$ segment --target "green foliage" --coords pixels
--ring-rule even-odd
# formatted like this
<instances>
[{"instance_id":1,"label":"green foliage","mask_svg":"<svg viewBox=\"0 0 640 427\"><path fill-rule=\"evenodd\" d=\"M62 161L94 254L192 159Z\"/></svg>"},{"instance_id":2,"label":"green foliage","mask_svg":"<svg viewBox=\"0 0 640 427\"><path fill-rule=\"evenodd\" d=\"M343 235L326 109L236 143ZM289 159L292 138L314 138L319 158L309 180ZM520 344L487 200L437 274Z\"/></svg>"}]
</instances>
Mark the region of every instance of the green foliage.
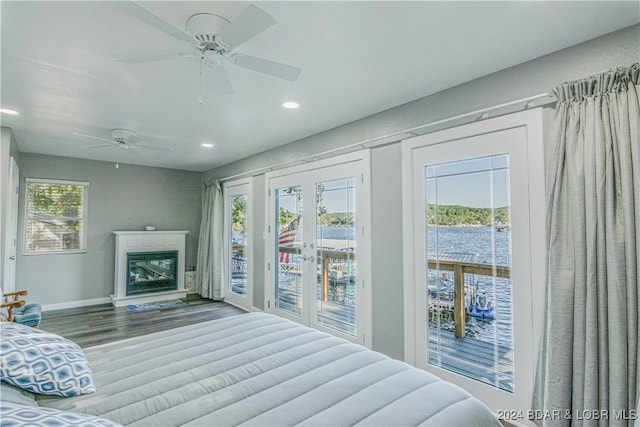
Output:
<instances>
[{"instance_id":1,"label":"green foliage","mask_svg":"<svg viewBox=\"0 0 640 427\"><path fill-rule=\"evenodd\" d=\"M59 217L76 217L81 216L82 200L84 190L84 186L65 184L46 184L29 184L29 190L30 208L38 214L47 214Z\"/></svg>"},{"instance_id":2,"label":"green foliage","mask_svg":"<svg viewBox=\"0 0 640 427\"><path fill-rule=\"evenodd\" d=\"M349 225L353 225L355 220L355 215L352 213L323 213L318 215L318 225L334 225L338 226Z\"/></svg>"},{"instance_id":3,"label":"green foliage","mask_svg":"<svg viewBox=\"0 0 640 427\"><path fill-rule=\"evenodd\" d=\"M280 207L279 209L279 213L278 217L280 229L286 226L292 222L297 216L297 214L284 209L284 208Z\"/></svg>"},{"instance_id":4,"label":"green foliage","mask_svg":"<svg viewBox=\"0 0 640 427\"><path fill-rule=\"evenodd\" d=\"M427 225L453 225L457 226L468 225L478 225L487 226L492 225L492 208L477 208L465 206L453 205L437 205L428 203L427 206ZM496 208L493 212L493 224L501 223L506 224L510 223L510 211L508 206Z\"/></svg>"},{"instance_id":5,"label":"green foliage","mask_svg":"<svg viewBox=\"0 0 640 427\"><path fill-rule=\"evenodd\" d=\"M233 197L231 202L232 214L232 227L233 231L241 232L243 235L246 231L247 213L247 204L246 195L242 194Z\"/></svg>"},{"instance_id":6,"label":"green foliage","mask_svg":"<svg viewBox=\"0 0 640 427\"><path fill-rule=\"evenodd\" d=\"M28 214L31 222L38 225L31 228L27 237L29 249L33 251L54 250L79 249L81 245L80 240L81 236L80 232L82 228L84 185L44 183L28 183ZM49 230L49 234L39 232L40 228ZM53 233L55 237L49 237Z\"/></svg>"}]
</instances>

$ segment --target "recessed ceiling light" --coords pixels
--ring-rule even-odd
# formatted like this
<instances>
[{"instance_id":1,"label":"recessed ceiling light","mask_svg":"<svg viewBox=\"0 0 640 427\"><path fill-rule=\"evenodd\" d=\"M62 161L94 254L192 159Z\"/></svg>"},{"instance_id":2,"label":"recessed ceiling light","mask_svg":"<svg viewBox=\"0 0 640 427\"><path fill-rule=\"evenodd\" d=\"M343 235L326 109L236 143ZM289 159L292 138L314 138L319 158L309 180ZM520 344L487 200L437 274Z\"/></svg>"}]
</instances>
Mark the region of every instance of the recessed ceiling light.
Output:
<instances>
[{"instance_id":1,"label":"recessed ceiling light","mask_svg":"<svg viewBox=\"0 0 640 427\"><path fill-rule=\"evenodd\" d=\"M283 107L287 109L295 109L299 108L299 104L297 102L291 101L287 101L282 104Z\"/></svg>"},{"instance_id":2,"label":"recessed ceiling light","mask_svg":"<svg viewBox=\"0 0 640 427\"><path fill-rule=\"evenodd\" d=\"M214 146L213 144L209 143L202 143L201 146L207 148L213 148Z\"/></svg>"},{"instance_id":3,"label":"recessed ceiling light","mask_svg":"<svg viewBox=\"0 0 640 427\"><path fill-rule=\"evenodd\" d=\"M18 112L14 110L4 108L0 108L0 113L2 113L12 115L19 115L19 112Z\"/></svg>"}]
</instances>

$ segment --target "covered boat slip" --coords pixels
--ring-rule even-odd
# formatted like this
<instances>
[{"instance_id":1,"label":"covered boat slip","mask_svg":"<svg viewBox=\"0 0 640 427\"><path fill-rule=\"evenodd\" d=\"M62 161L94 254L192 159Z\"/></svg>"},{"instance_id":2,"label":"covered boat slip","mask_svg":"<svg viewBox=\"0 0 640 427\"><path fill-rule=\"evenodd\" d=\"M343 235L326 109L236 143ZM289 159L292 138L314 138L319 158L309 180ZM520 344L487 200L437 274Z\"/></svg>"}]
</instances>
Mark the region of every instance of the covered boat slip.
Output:
<instances>
[{"instance_id":1,"label":"covered boat slip","mask_svg":"<svg viewBox=\"0 0 640 427\"><path fill-rule=\"evenodd\" d=\"M93 369L97 388L97 393L70 398L41 398L39 405L102 416L125 425L451 425L499 426L497 419L483 404L463 390L424 371L347 341L269 314L248 313L84 349Z\"/></svg>"}]
</instances>

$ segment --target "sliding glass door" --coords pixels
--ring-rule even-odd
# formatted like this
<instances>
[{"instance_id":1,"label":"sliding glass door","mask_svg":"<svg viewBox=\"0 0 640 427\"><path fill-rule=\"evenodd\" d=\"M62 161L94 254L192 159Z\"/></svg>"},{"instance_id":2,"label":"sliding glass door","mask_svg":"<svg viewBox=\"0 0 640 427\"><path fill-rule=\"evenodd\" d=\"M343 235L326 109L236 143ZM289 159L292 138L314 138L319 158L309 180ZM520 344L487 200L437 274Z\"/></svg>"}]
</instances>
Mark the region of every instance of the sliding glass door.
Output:
<instances>
[{"instance_id":1,"label":"sliding glass door","mask_svg":"<svg viewBox=\"0 0 640 427\"><path fill-rule=\"evenodd\" d=\"M268 247L271 261L268 266L268 276L273 284L266 306L277 314L316 328L349 338L353 341L365 343L370 324L370 292L367 288L366 273L359 266L369 255L369 246L365 230L368 225L369 210L366 206L369 199L365 177L368 173L367 161L361 159L340 164L312 167L304 172L281 173L277 176L269 177L270 205L271 212Z\"/></svg>"}]
</instances>

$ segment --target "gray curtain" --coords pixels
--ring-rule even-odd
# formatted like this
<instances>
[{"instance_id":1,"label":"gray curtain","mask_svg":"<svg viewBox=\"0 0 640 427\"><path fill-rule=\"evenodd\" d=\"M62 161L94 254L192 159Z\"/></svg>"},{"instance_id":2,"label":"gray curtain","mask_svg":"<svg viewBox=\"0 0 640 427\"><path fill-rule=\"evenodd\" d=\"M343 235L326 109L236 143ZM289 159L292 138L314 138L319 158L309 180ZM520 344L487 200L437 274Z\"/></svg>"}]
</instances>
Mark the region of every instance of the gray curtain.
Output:
<instances>
[{"instance_id":1,"label":"gray curtain","mask_svg":"<svg viewBox=\"0 0 640 427\"><path fill-rule=\"evenodd\" d=\"M630 67L558 86L554 91L558 98L552 135L546 161L548 270L545 325L536 378L533 407L550 415L549 420L536 420L542 425L633 425L640 383L638 349L639 336L640 220L640 156L639 63ZM594 413L604 419L592 420Z\"/></svg>"},{"instance_id":2,"label":"gray curtain","mask_svg":"<svg viewBox=\"0 0 640 427\"><path fill-rule=\"evenodd\" d=\"M202 297L217 300L222 300L223 256L223 226L224 206L221 186L217 179L204 183L202 213L198 246L196 274L197 272L197 286Z\"/></svg>"}]
</instances>

